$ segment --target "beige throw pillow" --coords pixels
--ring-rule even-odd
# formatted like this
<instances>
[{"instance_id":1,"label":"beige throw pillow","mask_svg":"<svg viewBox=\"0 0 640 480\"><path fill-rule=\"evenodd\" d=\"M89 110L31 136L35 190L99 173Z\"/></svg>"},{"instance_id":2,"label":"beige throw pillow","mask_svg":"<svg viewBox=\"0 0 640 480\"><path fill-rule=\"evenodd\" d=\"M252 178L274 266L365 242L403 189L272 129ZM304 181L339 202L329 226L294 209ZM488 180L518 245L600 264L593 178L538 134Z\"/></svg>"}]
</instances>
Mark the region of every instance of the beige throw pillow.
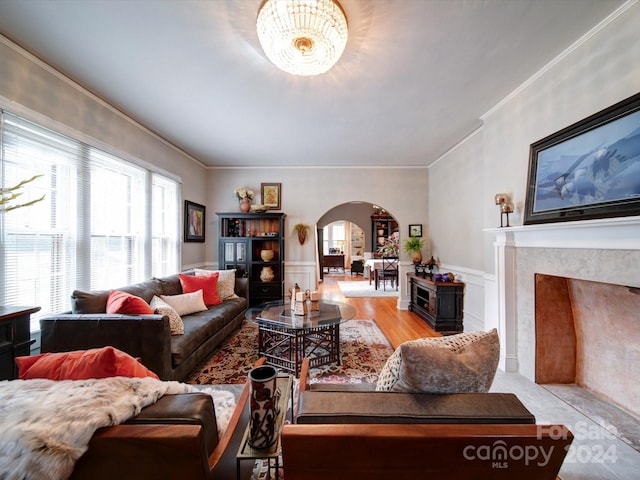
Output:
<instances>
[{"instance_id":1,"label":"beige throw pillow","mask_svg":"<svg viewBox=\"0 0 640 480\"><path fill-rule=\"evenodd\" d=\"M195 292L169 296L165 295L161 295L160 298L174 308L177 313L181 316L202 311L206 311L207 309L203 299L203 290L199 290Z\"/></svg>"},{"instance_id":2,"label":"beige throw pillow","mask_svg":"<svg viewBox=\"0 0 640 480\"><path fill-rule=\"evenodd\" d=\"M217 270L193 269L196 276L209 275L215 273L219 273L217 287L218 297L223 301L229 299L238 297L235 293L235 285L236 271L235 269L225 270Z\"/></svg>"},{"instance_id":3,"label":"beige throw pillow","mask_svg":"<svg viewBox=\"0 0 640 480\"><path fill-rule=\"evenodd\" d=\"M184 324L180 316L174 308L157 296L154 296L149 304L156 314L165 315L169 318L171 335L180 335L184 334Z\"/></svg>"},{"instance_id":4,"label":"beige throw pillow","mask_svg":"<svg viewBox=\"0 0 640 480\"><path fill-rule=\"evenodd\" d=\"M487 392L493 382L499 359L499 340L496 328L488 332L463 333L451 336L427 338L406 342L399 346L387 361L379 377L376 391L443 393Z\"/></svg>"}]
</instances>

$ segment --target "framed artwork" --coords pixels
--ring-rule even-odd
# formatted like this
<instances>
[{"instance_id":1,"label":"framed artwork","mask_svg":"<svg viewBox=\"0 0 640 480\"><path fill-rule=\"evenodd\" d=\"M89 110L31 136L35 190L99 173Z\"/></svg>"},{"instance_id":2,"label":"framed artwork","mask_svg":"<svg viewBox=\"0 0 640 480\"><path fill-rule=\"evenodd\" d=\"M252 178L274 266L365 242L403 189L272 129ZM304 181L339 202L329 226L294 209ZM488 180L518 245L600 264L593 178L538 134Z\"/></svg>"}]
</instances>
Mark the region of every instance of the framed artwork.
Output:
<instances>
[{"instance_id":1,"label":"framed artwork","mask_svg":"<svg viewBox=\"0 0 640 480\"><path fill-rule=\"evenodd\" d=\"M640 215L640 97L639 93L531 145L525 208L524 225L533 224L636 215Z\"/></svg>"},{"instance_id":2,"label":"framed artwork","mask_svg":"<svg viewBox=\"0 0 640 480\"><path fill-rule=\"evenodd\" d=\"M281 183L261 183L261 192L262 204L268 207L269 210L277 210L281 209Z\"/></svg>"},{"instance_id":3,"label":"framed artwork","mask_svg":"<svg viewBox=\"0 0 640 480\"><path fill-rule=\"evenodd\" d=\"M409 236L412 237L422 237L422 224L411 224L413 225L409 225Z\"/></svg>"},{"instance_id":4,"label":"framed artwork","mask_svg":"<svg viewBox=\"0 0 640 480\"><path fill-rule=\"evenodd\" d=\"M184 222L184 242L205 242L205 232L206 206L189 201L185 201Z\"/></svg>"}]
</instances>

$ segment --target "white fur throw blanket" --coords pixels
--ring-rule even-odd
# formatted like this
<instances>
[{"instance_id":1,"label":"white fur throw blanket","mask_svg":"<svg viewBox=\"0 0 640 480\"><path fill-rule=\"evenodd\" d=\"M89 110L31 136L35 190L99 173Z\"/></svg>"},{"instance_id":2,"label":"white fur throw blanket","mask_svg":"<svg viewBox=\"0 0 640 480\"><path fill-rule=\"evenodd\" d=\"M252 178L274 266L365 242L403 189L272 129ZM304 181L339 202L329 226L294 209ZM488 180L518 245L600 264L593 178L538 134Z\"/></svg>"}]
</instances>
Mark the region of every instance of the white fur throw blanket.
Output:
<instances>
[{"instance_id":1,"label":"white fur throw blanket","mask_svg":"<svg viewBox=\"0 0 640 480\"><path fill-rule=\"evenodd\" d=\"M227 426L235 405L233 393L212 388L200 389L177 382L165 382L149 378L112 377L77 381L54 381L42 379L4 381L0 382L0 480L67 479L71 474L76 462L88 448L89 441L98 428L119 424L138 414L142 408L156 402L162 395L192 392L204 392L213 396L218 429L223 432Z\"/></svg>"}]
</instances>

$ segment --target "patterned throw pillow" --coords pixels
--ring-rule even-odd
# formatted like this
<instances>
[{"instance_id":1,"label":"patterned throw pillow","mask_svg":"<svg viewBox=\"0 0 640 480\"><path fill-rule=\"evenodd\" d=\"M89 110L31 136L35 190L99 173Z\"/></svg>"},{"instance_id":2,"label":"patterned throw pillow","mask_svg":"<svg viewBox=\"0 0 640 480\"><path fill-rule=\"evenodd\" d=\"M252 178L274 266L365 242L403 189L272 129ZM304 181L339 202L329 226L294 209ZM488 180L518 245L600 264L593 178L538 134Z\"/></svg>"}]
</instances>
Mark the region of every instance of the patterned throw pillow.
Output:
<instances>
[{"instance_id":1,"label":"patterned throw pillow","mask_svg":"<svg viewBox=\"0 0 640 480\"><path fill-rule=\"evenodd\" d=\"M194 272L196 276L210 275L214 273L219 273L217 288L217 292L219 297L222 301L233 298L239 298L235 293L235 287L236 269L224 270L211 270L199 269L195 268Z\"/></svg>"},{"instance_id":2,"label":"patterned throw pillow","mask_svg":"<svg viewBox=\"0 0 640 480\"><path fill-rule=\"evenodd\" d=\"M154 296L150 303L151 308L153 308L155 313L161 315L165 315L169 318L171 335L180 335L184 334L184 324L180 316L174 308L157 296Z\"/></svg>"},{"instance_id":3,"label":"patterned throw pillow","mask_svg":"<svg viewBox=\"0 0 640 480\"><path fill-rule=\"evenodd\" d=\"M399 346L387 361L379 377L376 391L440 393L487 392L493 382L499 359L499 340L496 328L488 332L463 333L444 337L425 338L406 342Z\"/></svg>"}]
</instances>

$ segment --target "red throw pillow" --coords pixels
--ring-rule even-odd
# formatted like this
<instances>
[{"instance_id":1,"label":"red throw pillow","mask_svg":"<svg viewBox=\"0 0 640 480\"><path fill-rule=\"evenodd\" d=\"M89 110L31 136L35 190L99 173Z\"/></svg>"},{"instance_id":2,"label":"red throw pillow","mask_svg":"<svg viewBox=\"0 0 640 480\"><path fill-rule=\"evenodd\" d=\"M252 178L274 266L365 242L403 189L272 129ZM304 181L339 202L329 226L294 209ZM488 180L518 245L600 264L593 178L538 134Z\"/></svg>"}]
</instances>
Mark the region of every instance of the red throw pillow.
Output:
<instances>
[{"instance_id":1,"label":"red throw pillow","mask_svg":"<svg viewBox=\"0 0 640 480\"><path fill-rule=\"evenodd\" d=\"M203 298L205 305L210 306L222 303L222 301L219 297L217 291L217 286L219 274L217 272L210 275L206 275L198 276L179 274L180 282L182 287L183 293L192 293L202 289L203 292Z\"/></svg>"},{"instance_id":2,"label":"red throw pillow","mask_svg":"<svg viewBox=\"0 0 640 480\"><path fill-rule=\"evenodd\" d=\"M106 306L106 313L113 314L127 314L131 315L154 314L153 310L145 300L141 298L128 293L116 290L111 290L108 296Z\"/></svg>"},{"instance_id":3,"label":"red throw pillow","mask_svg":"<svg viewBox=\"0 0 640 480\"><path fill-rule=\"evenodd\" d=\"M43 378L53 380L81 380L95 378L103 378L119 376L130 377L150 377L160 379L157 375L148 369L134 358L126 353L110 346L104 348L67 352L48 353L32 356L17 357L15 361L19 369L19 379L28 379Z\"/></svg>"}]
</instances>

